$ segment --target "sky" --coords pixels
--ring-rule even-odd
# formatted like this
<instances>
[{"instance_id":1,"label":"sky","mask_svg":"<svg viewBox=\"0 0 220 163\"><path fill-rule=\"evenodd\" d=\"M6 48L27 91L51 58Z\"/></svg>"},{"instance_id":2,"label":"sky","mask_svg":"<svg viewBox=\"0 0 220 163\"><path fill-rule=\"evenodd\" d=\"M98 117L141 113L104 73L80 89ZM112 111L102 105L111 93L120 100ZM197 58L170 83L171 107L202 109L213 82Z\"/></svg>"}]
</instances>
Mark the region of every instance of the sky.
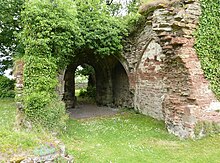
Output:
<instances>
[{"instance_id":1,"label":"sky","mask_svg":"<svg viewBox=\"0 0 220 163\"><path fill-rule=\"evenodd\" d=\"M4 75L9 78L11 79L15 78L10 74L12 71L12 69L9 69L4 72L5 74Z\"/></svg>"}]
</instances>

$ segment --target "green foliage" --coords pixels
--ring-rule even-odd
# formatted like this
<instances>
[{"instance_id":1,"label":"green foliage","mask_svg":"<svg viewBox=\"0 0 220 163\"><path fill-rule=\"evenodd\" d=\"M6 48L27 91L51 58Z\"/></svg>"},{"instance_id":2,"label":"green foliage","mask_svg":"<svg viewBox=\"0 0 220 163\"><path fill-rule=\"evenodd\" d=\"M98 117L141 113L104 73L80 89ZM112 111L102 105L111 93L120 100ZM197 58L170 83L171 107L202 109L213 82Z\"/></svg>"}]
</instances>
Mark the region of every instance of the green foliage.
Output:
<instances>
[{"instance_id":1,"label":"green foliage","mask_svg":"<svg viewBox=\"0 0 220 163\"><path fill-rule=\"evenodd\" d=\"M95 99L96 95L96 87L94 86L88 86L87 89L87 96Z\"/></svg>"},{"instance_id":2,"label":"green foliage","mask_svg":"<svg viewBox=\"0 0 220 163\"><path fill-rule=\"evenodd\" d=\"M79 75L86 76L87 76L91 74L95 74L95 71L93 67L87 64L82 65L80 68L78 68L76 69L75 74L77 76L81 76Z\"/></svg>"},{"instance_id":3,"label":"green foliage","mask_svg":"<svg viewBox=\"0 0 220 163\"><path fill-rule=\"evenodd\" d=\"M67 116L65 113L65 106L58 98L56 94L55 89L58 83L57 76L58 69L64 68L70 58L74 53L74 49L79 46L82 42L80 39L79 29L75 22L77 22L76 15L76 5L70 0L61 1L61 0L52 1L48 0L43 1L37 0L32 0L25 3L21 16L23 29L19 36L20 42L24 47L25 52L22 57L25 63L24 76L24 89L23 100L25 108L24 110L26 118L33 125L40 125L51 130L57 130L65 128L65 123Z\"/></svg>"},{"instance_id":4,"label":"green foliage","mask_svg":"<svg viewBox=\"0 0 220 163\"><path fill-rule=\"evenodd\" d=\"M83 89L80 89L79 94L78 96L81 97L86 97L87 95L87 90Z\"/></svg>"},{"instance_id":5,"label":"green foliage","mask_svg":"<svg viewBox=\"0 0 220 163\"><path fill-rule=\"evenodd\" d=\"M96 87L90 86L88 86L86 90L84 89L80 89L79 96L79 97L83 97L83 98L87 97L95 99L96 95Z\"/></svg>"},{"instance_id":6,"label":"green foliage","mask_svg":"<svg viewBox=\"0 0 220 163\"><path fill-rule=\"evenodd\" d=\"M139 7L141 2L139 1L141 0L129 0L127 1L123 0L119 0L117 1L113 1L108 7L108 9L112 16L116 16L120 17L121 16L125 16L125 17L130 14L135 13L137 13Z\"/></svg>"},{"instance_id":7,"label":"green foliage","mask_svg":"<svg viewBox=\"0 0 220 163\"><path fill-rule=\"evenodd\" d=\"M131 13L126 17L125 22L126 26L129 33L129 35L135 34L140 28L141 30L141 25L142 27L145 22L146 21L144 16L143 16L138 13Z\"/></svg>"},{"instance_id":8,"label":"green foliage","mask_svg":"<svg viewBox=\"0 0 220 163\"><path fill-rule=\"evenodd\" d=\"M51 57L50 58L34 56L30 55L31 56L26 56L25 61L24 77L25 81L25 91L28 95L29 92L39 92L44 91L48 93L52 96L53 96L54 92L54 88L55 88L58 82L56 78L57 74L56 69L57 71L57 65L55 64L56 60L55 58Z\"/></svg>"},{"instance_id":9,"label":"green foliage","mask_svg":"<svg viewBox=\"0 0 220 163\"><path fill-rule=\"evenodd\" d=\"M53 57L49 58L34 56L26 56L25 60L24 81L25 85L24 90L24 99L23 99L25 106L25 113L27 120L31 121L35 125L40 125L51 130L58 130L65 127L65 122L67 119L65 112L65 107L63 103L56 98L55 88L57 84L56 73L57 67L55 63L55 59Z\"/></svg>"},{"instance_id":10,"label":"green foliage","mask_svg":"<svg viewBox=\"0 0 220 163\"><path fill-rule=\"evenodd\" d=\"M118 2L113 2L110 6L109 4L108 10L112 16L116 16L120 14L120 12L122 9L122 4Z\"/></svg>"},{"instance_id":11,"label":"green foliage","mask_svg":"<svg viewBox=\"0 0 220 163\"><path fill-rule=\"evenodd\" d=\"M196 49L201 60L202 68L203 68L205 72L205 76L211 81L211 86L213 91L214 91L218 98L220 98L220 45L220 24L219 26L220 18L220 10L219 12L220 1L218 0L214 0L211 2L208 0L201 0L202 13L199 24L200 25L198 30L196 34Z\"/></svg>"},{"instance_id":12,"label":"green foliage","mask_svg":"<svg viewBox=\"0 0 220 163\"><path fill-rule=\"evenodd\" d=\"M86 89L85 91L85 89L81 89L79 93L79 97L84 97L82 98L88 97L94 99L95 99L96 95L96 88L95 84L96 86L95 79L95 71L93 67L87 64L83 64L81 69L77 69L75 73L76 76L88 76L88 85Z\"/></svg>"},{"instance_id":13,"label":"green foliage","mask_svg":"<svg viewBox=\"0 0 220 163\"><path fill-rule=\"evenodd\" d=\"M24 0L1 0L0 3L0 74L3 74L5 70L12 66L12 57L15 53L15 52L19 50L18 43L15 34L15 32L19 32L21 30L21 26L19 26L20 18L20 13L22 9L22 6L24 2Z\"/></svg>"},{"instance_id":14,"label":"green foliage","mask_svg":"<svg viewBox=\"0 0 220 163\"><path fill-rule=\"evenodd\" d=\"M32 0L25 3L25 8L21 15L22 17L22 25L24 29L19 35L20 41L24 46L25 54L27 55L51 57L52 56L56 58L55 63L61 67L65 66L67 62L69 57L73 55L75 48L80 46L82 43L80 36L79 26L77 24L76 11L76 7L74 3L70 0L60 1L62 0L57 0L52 2L49 0L44 0L43 2L39 0Z\"/></svg>"},{"instance_id":15,"label":"green foliage","mask_svg":"<svg viewBox=\"0 0 220 163\"><path fill-rule=\"evenodd\" d=\"M86 3L84 1L80 0L76 0L77 9L78 13L77 17L79 21L79 24L82 36L83 36L83 40L85 41L83 46L81 46L78 50L79 54L91 53L97 54L100 56L110 55L114 55L118 54L122 49L122 45L121 42L122 36L126 34L126 29L124 25L120 19L115 18L117 17L112 17L108 11L107 8L105 1L95 0L87 0Z\"/></svg>"},{"instance_id":16,"label":"green foliage","mask_svg":"<svg viewBox=\"0 0 220 163\"><path fill-rule=\"evenodd\" d=\"M128 14L133 13L137 13L139 7L141 2L139 1L141 0L131 0L131 1L127 6Z\"/></svg>"},{"instance_id":17,"label":"green foliage","mask_svg":"<svg viewBox=\"0 0 220 163\"><path fill-rule=\"evenodd\" d=\"M15 96L14 87L15 81L8 78L2 75L0 75L0 98L13 97Z\"/></svg>"},{"instance_id":18,"label":"green foliage","mask_svg":"<svg viewBox=\"0 0 220 163\"><path fill-rule=\"evenodd\" d=\"M66 125L66 120L67 122L68 117L66 114L65 104L63 102L56 100L58 99L53 99L49 98L49 94L45 92L40 92L42 93L33 93L28 96L25 100L25 105L26 103L25 110L26 119L36 126L41 126L55 132L65 129Z\"/></svg>"}]
</instances>

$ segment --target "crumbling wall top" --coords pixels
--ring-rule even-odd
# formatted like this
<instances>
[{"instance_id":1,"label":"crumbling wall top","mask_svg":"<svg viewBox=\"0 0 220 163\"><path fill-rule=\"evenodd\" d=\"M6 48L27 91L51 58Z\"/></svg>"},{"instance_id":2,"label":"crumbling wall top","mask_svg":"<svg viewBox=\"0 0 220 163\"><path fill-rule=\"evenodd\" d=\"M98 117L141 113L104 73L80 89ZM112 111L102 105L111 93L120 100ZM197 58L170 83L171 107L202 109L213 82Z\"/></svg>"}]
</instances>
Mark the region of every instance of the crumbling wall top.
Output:
<instances>
[{"instance_id":1,"label":"crumbling wall top","mask_svg":"<svg viewBox=\"0 0 220 163\"><path fill-rule=\"evenodd\" d=\"M186 3L184 4L191 3L199 0L153 0L155 1L146 2L148 3L143 3L140 7L138 12L143 15L147 16L150 13L156 10L156 9L163 8L167 8L173 6L174 6L179 3Z\"/></svg>"}]
</instances>

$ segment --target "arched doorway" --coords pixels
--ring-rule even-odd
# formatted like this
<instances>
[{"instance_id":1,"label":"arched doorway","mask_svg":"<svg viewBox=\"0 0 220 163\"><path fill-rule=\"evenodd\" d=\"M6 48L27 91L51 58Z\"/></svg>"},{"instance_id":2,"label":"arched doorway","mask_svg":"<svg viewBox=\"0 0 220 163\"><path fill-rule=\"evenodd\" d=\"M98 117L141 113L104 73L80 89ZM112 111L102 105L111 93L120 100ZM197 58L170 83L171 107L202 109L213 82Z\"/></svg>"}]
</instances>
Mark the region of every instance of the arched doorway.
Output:
<instances>
[{"instance_id":1,"label":"arched doorway","mask_svg":"<svg viewBox=\"0 0 220 163\"><path fill-rule=\"evenodd\" d=\"M87 64L82 64L84 65L80 65L76 68L75 75L75 94L77 102L78 103L93 103L95 102L96 94L96 80L95 71L93 67Z\"/></svg>"},{"instance_id":2,"label":"arched doorway","mask_svg":"<svg viewBox=\"0 0 220 163\"><path fill-rule=\"evenodd\" d=\"M77 62L72 62L67 68L65 72L64 79L64 94L63 99L66 104L67 109L75 108L77 104L76 93L75 89L76 89L75 73L79 65L83 66L88 65L94 69L94 73L95 81L91 82L88 75L88 86L92 83L96 90L95 95L95 102L97 106L125 107L130 105L131 99L129 88L129 82L127 73L120 61L116 57L112 56L108 56L103 58L96 58L92 55L88 55L81 58L77 58Z\"/></svg>"}]
</instances>

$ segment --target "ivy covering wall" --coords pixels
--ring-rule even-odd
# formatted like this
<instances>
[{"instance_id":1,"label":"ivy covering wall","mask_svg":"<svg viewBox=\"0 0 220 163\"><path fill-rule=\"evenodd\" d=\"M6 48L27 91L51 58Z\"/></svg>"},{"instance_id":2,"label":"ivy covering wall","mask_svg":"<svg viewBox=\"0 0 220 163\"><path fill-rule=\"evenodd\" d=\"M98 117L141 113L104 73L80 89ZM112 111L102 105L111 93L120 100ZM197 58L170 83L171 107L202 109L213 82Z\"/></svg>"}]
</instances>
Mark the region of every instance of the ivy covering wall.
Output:
<instances>
[{"instance_id":1,"label":"ivy covering wall","mask_svg":"<svg viewBox=\"0 0 220 163\"><path fill-rule=\"evenodd\" d=\"M23 122L29 122L25 124L38 125L54 130L64 128L67 117L64 104L58 97L56 90L58 83L57 76L59 70L63 70L68 64L70 61L74 62L75 56L87 53L94 55L114 55L118 53L122 50L122 44L121 42L122 36L126 31L122 22L117 18L110 17L105 1L95 0L88 0L86 3L81 0L71 1L73 0L29 0L24 5L24 9L21 14L21 25L22 29L18 36L20 44L19 46L24 48L23 49L17 60L23 60L25 64L24 69L24 87L22 99L17 98L18 100L22 100L24 104L24 110L22 115L25 115Z\"/></svg>"},{"instance_id":2,"label":"ivy covering wall","mask_svg":"<svg viewBox=\"0 0 220 163\"><path fill-rule=\"evenodd\" d=\"M205 73L206 78L211 82L211 87L214 92L220 100L220 0L200 0L202 9L202 15L201 15L199 24L199 28L196 34L196 45L195 47L201 61L202 67Z\"/></svg>"},{"instance_id":3,"label":"ivy covering wall","mask_svg":"<svg viewBox=\"0 0 220 163\"><path fill-rule=\"evenodd\" d=\"M76 13L75 6L71 0L63 2L61 1L56 1L56 3L52 3L48 0L43 1L35 0L26 2L24 6L25 8L21 15L23 31L19 34L20 42L24 48L24 53L22 57L25 63L24 74L24 89L23 96L25 121L29 121L29 124L42 126L54 130L65 127L65 121L67 118L64 104L58 98L55 91L58 82L57 79L57 73L58 69L64 66L68 59L68 57L74 53L75 39L79 45L81 43L78 37L79 29L76 25Z\"/></svg>"}]
</instances>

